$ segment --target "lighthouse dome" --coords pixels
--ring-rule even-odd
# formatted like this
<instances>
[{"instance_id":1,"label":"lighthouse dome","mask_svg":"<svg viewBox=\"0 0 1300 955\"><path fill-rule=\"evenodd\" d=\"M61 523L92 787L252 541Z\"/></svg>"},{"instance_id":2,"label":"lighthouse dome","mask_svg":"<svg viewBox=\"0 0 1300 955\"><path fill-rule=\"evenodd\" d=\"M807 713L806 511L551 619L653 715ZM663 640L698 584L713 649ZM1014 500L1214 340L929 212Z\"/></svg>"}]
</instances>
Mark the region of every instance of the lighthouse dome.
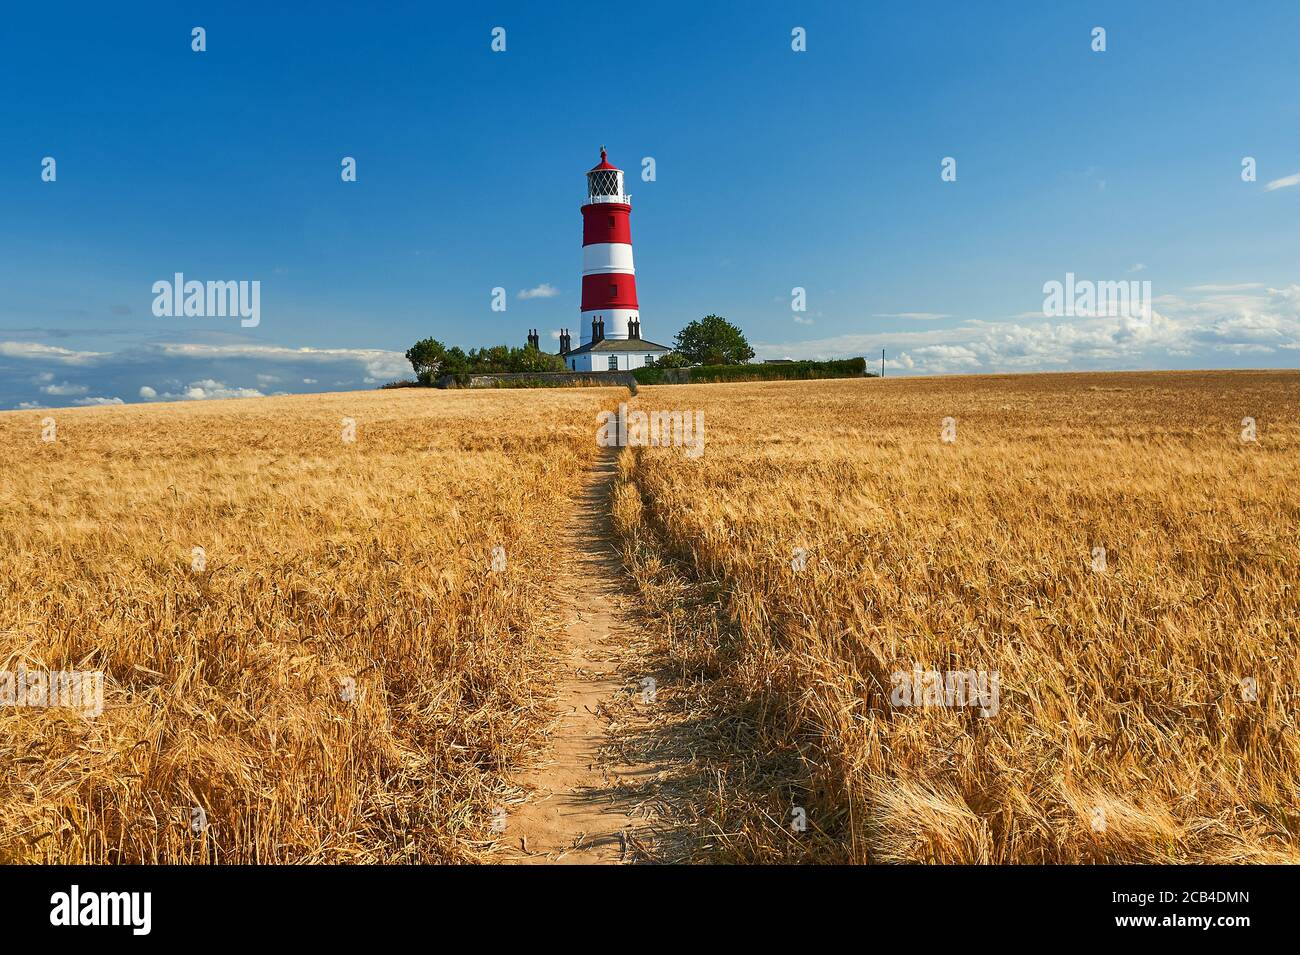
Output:
<instances>
[{"instance_id":1,"label":"lighthouse dome","mask_svg":"<svg viewBox=\"0 0 1300 955\"><path fill-rule=\"evenodd\" d=\"M608 162L605 147L601 147L601 162L587 173L588 186L587 203L629 203L630 197L624 194L624 172Z\"/></svg>"}]
</instances>

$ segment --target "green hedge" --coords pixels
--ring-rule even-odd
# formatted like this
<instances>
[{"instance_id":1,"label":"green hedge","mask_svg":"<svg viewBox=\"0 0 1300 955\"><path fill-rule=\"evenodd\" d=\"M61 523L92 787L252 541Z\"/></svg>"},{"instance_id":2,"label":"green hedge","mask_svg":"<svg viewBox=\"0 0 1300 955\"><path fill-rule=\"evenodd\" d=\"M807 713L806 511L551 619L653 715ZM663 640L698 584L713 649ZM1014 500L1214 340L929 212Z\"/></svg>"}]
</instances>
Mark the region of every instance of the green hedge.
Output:
<instances>
[{"instance_id":1,"label":"green hedge","mask_svg":"<svg viewBox=\"0 0 1300 955\"><path fill-rule=\"evenodd\" d=\"M606 371L602 372L520 373L481 373L446 375L436 380L435 385L440 388L533 388L634 386L635 382L628 371L617 372Z\"/></svg>"},{"instance_id":2,"label":"green hedge","mask_svg":"<svg viewBox=\"0 0 1300 955\"><path fill-rule=\"evenodd\" d=\"M643 367L632 371L638 383L647 385L775 380L798 380L876 376L867 372L865 358L855 358L822 362L802 361L779 364L755 364L699 366L680 368Z\"/></svg>"}]
</instances>

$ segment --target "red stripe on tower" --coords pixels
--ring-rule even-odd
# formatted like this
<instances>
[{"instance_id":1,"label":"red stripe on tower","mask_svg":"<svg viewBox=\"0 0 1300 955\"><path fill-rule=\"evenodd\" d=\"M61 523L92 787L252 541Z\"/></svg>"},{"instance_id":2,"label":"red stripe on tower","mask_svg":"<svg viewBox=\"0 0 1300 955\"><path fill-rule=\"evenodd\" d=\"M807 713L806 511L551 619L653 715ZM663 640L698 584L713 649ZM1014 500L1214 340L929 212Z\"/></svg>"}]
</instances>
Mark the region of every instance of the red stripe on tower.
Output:
<instances>
[{"instance_id":1,"label":"red stripe on tower","mask_svg":"<svg viewBox=\"0 0 1300 955\"><path fill-rule=\"evenodd\" d=\"M630 228L630 204L611 204L604 205L586 205L582 206L583 222L583 247L599 244L612 243L631 244Z\"/></svg>"},{"instance_id":2,"label":"red stripe on tower","mask_svg":"<svg viewBox=\"0 0 1300 955\"><path fill-rule=\"evenodd\" d=\"M635 275L626 273L603 273L599 274L584 274L582 278L582 303L581 307L583 312L623 308L634 309L638 308L636 296ZM623 337L610 335L607 326L606 337Z\"/></svg>"},{"instance_id":3,"label":"red stripe on tower","mask_svg":"<svg viewBox=\"0 0 1300 955\"><path fill-rule=\"evenodd\" d=\"M639 320L630 231L630 197L624 193L623 171L609 163L602 146L601 162L587 173L588 184L586 201L581 208L583 220L583 258L580 341L585 344L593 339L593 322L599 322L605 339L627 339L630 322Z\"/></svg>"}]
</instances>

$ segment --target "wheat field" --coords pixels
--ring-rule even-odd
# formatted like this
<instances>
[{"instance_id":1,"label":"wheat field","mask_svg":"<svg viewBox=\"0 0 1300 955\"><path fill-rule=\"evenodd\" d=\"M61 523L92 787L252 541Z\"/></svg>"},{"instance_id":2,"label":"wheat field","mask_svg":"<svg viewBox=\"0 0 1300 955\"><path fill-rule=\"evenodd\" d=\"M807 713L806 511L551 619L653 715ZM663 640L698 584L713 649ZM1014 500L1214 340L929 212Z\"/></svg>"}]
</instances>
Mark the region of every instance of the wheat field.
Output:
<instances>
[{"instance_id":1,"label":"wheat field","mask_svg":"<svg viewBox=\"0 0 1300 955\"><path fill-rule=\"evenodd\" d=\"M698 462L669 447L626 450L614 507L628 560L659 617L660 646L684 686L709 685L730 715L757 724L756 750L794 753L801 768L797 785L770 776L716 793L703 824L731 859L934 863L1300 862L1300 740L1296 724L1300 605L1300 373L1237 372L1019 376L646 388L637 399L640 409L702 409L707 423L707 449ZM997 673L1001 692L996 711L895 699L896 673ZM789 834L792 805L807 815L804 835ZM1255 421L1254 441L1242 439L1247 417Z\"/></svg>"},{"instance_id":2,"label":"wheat field","mask_svg":"<svg viewBox=\"0 0 1300 955\"><path fill-rule=\"evenodd\" d=\"M91 720L68 709L0 706L0 862L221 863L475 862L492 856L492 808L521 797L512 780L544 757L554 716L562 521L597 458L597 414L623 400L642 410L704 411L706 447L698 458L673 447L624 448L608 507L639 621L632 674L664 673L657 752L680 752L699 786L676 804L696 861L1022 863L1299 861L1300 739L1297 735L1300 373L1235 371L826 381L609 389L479 392L393 391L0 414L0 668L103 670L104 712ZM899 674L992 674L996 699L899 698Z\"/></svg>"},{"instance_id":3,"label":"wheat field","mask_svg":"<svg viewBox=\"0 0 1300 955\"><path fill-rule=\"evenodd\" d=\"M0 861L152 863L439 862L474 860L507 769L536 748L549 675L546 630L555 519L595 450L587 423L607 399L603 390L550 392L541 403L511 394L409 390L0 414L0 446L6 459L0 508L0 668L103 670L106 684L103 714L91 720L65 709L0 707ZM503 548L506 570L492 573L493 547ZM42 440L45 417L54 419L53 441Z\"/></svg>"}]
</instances>

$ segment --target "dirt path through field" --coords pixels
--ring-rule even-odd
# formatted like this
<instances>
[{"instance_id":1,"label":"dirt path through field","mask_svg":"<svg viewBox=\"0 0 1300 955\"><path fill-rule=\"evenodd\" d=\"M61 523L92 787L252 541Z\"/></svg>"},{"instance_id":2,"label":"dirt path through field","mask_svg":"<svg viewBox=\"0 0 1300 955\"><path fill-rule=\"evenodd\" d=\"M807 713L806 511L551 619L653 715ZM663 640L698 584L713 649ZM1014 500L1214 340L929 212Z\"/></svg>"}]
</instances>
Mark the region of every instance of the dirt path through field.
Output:
<instances>
[{"instance_id":1,"label":"dirt path through field","mask_svg":"<svg viewBox=\"0 0 1300 955\"><path fill-rule=\"evenodd\" d=\"M631 623L626 610L627 589L610 525L609 497L616 470L616 454L611 450L601 455L576 501L564 534L563 566L557 592L566 621L563 650L565 674L558 688L559 719L552 731L549 751L540 765L520 780L524 788L534 790L528 801L510 811L502 842L508 848L502 861L539 863L606 864L636 861L649 824L642 814L646 779L656 777L663 768L655 765L618 765L610 754L621 749L617 737L640 722L637 711L646 701L627 665L635 659Z\"/></svg>"}]
</instances>

